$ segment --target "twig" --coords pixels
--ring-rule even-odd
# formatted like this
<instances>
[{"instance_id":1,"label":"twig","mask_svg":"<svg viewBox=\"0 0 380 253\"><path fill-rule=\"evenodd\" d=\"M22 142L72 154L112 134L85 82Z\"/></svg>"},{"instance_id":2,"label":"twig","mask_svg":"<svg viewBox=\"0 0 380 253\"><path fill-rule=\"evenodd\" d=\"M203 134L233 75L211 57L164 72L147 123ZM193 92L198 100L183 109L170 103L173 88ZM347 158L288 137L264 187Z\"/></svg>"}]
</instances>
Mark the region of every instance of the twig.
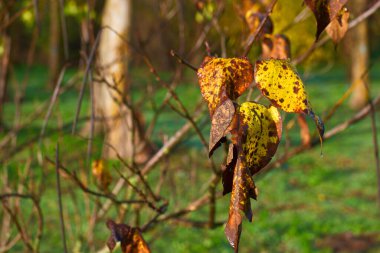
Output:
<instances>
[{"instance_id":1,"label":"twig","mask_svg":"<svg viewBox=\"0 0 380 253\"><path fill-rule=\"evenodd\" d=\"M59 0L60 8L61 29L63 40L64 48L64 52L65 60L67 61L69 58L69 51L68 38L67 29L66 20L64 12L64 0Z\"/></svg>"},{"instance_id":2,"label":"twig","mask_svg":"<svg viewBox=\"0 0 380 253\"><path fill-rule=\"evenodd\" d=\"M174 57L176 57L178 61L178 62L188 67L196 72L199 70L186 60L184 59L180 56L173 50L171 50L170 54Z\"/></svg>"},{"instance_id":3,"label":"twig","mask_svg":"<svg viewBox=\"0 0 380 253\"><path fill-rule=\"evenodd\" d=\"M55 162L56 178L56 186L58 198L59 211L60 219L61 231L62 241L64 248L64 252L67 253L67 248L65 232L64 218L63 213L62 202L62 198L60 182L59 167L59 145L57 141L56 148L56 154L55 158L56 158Z\"/></svg>"},{"instance_id":4,"label":"twig","mask_svg":"<svg viewBox=\"0 0 380 253\"><path fill-rule=\"evenodd\" d=\"M260 33L263 28L265 23L269 17L269 16L273 10L274 7L277 2L277 0L273 0L269 6L269 7L265 16L256 30L255 33L249 35L244 51L243 56L247 57L247 56L251 49L253 44L257 38L259 33Z\"/></svg>"}]
</instances>

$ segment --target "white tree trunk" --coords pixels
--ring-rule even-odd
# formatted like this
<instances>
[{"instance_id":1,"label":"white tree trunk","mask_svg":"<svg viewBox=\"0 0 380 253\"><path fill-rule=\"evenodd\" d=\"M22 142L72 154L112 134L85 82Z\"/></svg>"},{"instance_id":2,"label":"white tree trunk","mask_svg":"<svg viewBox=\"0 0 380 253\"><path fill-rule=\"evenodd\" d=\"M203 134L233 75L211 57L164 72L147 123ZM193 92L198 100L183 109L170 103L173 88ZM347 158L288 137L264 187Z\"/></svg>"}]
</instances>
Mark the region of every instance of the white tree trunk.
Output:
<instances>
[{"instance_id":1,"label":"white tree trunk","mask_svg":"<svg viewBox=\"0 0 380 253\"><path fill-rule=\"evenodd\" d=\"M131 21L131 0L107 0L105 4L102 19L102 27L110 27L113 31L106 28L102 30L97 58L98 78L102 79L105 81L96 83L94 88L96 115L105 117L104 125L106 136L104 148L104 156L110 158L116 157L115 149L118 154L125 158L130 159L134 158L138 162L142 162L147 159L149 149L143 137L141 123L123 103L128 97L128 85L127 74L129 53L127 44L120 37L128 39Z\"/></svg>"}]
</instances>

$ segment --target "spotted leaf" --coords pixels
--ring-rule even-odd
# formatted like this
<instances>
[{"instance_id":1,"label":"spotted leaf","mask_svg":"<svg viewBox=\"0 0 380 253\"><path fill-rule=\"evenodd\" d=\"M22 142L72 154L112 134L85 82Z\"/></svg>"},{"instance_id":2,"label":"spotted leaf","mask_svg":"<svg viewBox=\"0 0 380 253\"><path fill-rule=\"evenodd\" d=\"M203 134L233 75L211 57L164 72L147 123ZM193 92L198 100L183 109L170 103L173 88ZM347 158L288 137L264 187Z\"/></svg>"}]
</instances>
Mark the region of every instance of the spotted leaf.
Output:
<instances>
[{"instance_id":1,"label":"spotted leaf","mask_svg":"<svg viewBox=\"0 0 380 253\"><path fill-rule=\"evenodd\" d=\"M321 141L322 141L324 132L324 125L322 121L313 111L308 101L306 92L302 81L295 69L291 64L289 60L283 60L269 59L267 60L257 61L255 65L255 79L257 86L261 91L263 95L269 99L275 106L287 112L305 113L309 115L314 121L317 127Z\"/></svg>"},{"instance_id":2,"label":"spotted leaf","mask_svg":"<svg viewBox=\"0 0 380 253\"><path fill-rule=\"evenodd\" d=\"M278 109L272 106L268 108L260 104L252 102L245 102L238 108L239 119L238 140L238 150L240 150L239 154L240 158L249 169L253 175L269 163L276 151L282 134L282 122Z\"/></svg>"},{"instance_id":3,"label":"spotted leaf","mask_svg":"<svg viewBox=\"0 0 380 253\"><path fill-rule=\"evenodd\" d=\"M199 83L202 95L208 104L211 117L218 106L228 99L234 100L240 96L249 86L253 80L253 67L246 58L222 58L206 57L197 73Z\"/></svg>"},{"instance_id":4,"label":"spotted leaf","mask_svg":"<svg viewBox=\"0 0 380 253\"><path fill-rule=\"evenodd\" d=\"M330 22L335 19L335 18L341 10L344 5L346 4L347 0L304 0L304 1L309 8L310 8L313 13L315 17L317 22L317 26L316 39L318 39L320 35Z\"/></svg>"},{"instance_id":5,"label":"spotted leaf","mask_svg":"<svg viewBox=\"0 0 380 253\"><path fill-rule=\"evenodd\" d=\"M225 227L225 234L230 244L235 250L237 253L239 244L240 236L242 229L242 219L243 213L251 223L252 219L252 213L250 199L251 198L257 199L257 191L249 169L245 166L244 162L238 159L234 171L232 191L231 195L228 220Z\"/></svg>"},{"instance_id":6,"label":"spotted leaf","mask_svg":"<svg viewBox=\"0 0 380 253\"><path fill-rule=\"evenodd\" d=\"M151 252L147 244L143 238L139 229L137 228L133 228L127 225L123 224L117 224L112 220L108 220L106 224L111 231L111 235L108 240L107 245L111 252L115 247L117 242L120 242L122 251L124 253L149 253Z\"/></svg>"}]
</instances>

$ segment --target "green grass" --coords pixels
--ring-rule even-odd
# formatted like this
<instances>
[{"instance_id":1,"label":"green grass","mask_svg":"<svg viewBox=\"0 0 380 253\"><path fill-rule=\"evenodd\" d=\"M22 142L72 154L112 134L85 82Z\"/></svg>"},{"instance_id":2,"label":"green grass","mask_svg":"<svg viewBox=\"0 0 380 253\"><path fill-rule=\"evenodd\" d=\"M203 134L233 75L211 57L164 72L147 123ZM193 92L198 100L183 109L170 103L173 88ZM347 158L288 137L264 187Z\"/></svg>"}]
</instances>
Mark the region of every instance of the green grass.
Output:
<instances>
[{"instance_id":1,"label":"green grass","mask_svg":"<svg viewBox=\"0 0 380 253\"><path fill-rule=\"evenodd\" d=\"M380 227L379 210L376 200L376 175L370 122L370 118L367 118L324 143L322 158L318 148L297 156L266 174L256 179L260 194L259 200L253 202L254 220L252 224L244 221L241 242L241 252L332 252L332 249L316 247L319 240L329 235L350 232L356 235L364 234L379 233ZM165 185L161 194L170 201L168 212L180 209L206 191L205 185L212 172L207 161L207 157L198 138L194 133L175 149L175 154L167 161L169 165ZM47 164L41 165L38 161L39 146L35 143L1 165L2 173L8 172L11 185L15 188L20 178L16 170L22 169L28 157L32 157L31 169L33 174L27 181L43 185L45 189L41 200L45 219L45 230L41 247L41 252L61 251L61 245L54 168ZM63 125L68 125L73 120L77 104L78 92L76 88L61 96L48 125L47 137L42 142L41 151L44 156L54 157L55 145L59 140L61 160L68 168L86 174L86 163L85 154L88 140L70 134L70 127L58 130ZM153 252L232 252L224 235L223 226L212 229L192 228L170 222L157 226L144 236L150 244ZM73 183L66 178L62 178L65 220L67 225L68 245L70 249L79 248L79 252L89 252L90 248L86 241L89 210L94 207L94 202L88 200L80 190L73 190ZM315 112L323 116L348 87L344 71L340 68L335 68L327 73L310 76L305 82ZM153 116L152 103L160 104L166 93L154 80L145 69L134 69L131 73L133 96L134 100L144 112L145 119L149 123ZM36 66L32 68L22 108L22 121L35 110L37 106L49 98L51 92L45 86L47 76L45 68ZM158 121L153 133L153 140L157 146L162 146L162 136L170 136L186 122L167 106ZM189 73L175 90L190 112L194 111L196 104L200 97L194 73ZM39 134L43 119L39 119L18 134L17 146ZM327 131L354 114L345 102L334 117L326 125ZM95 227L94 244L96 248L104 246L109 234L102 219ZM217 221L225 222L228 215L229 196L225 196L217 201ZM7 126L12 126L15 109L11 99L5 106L5 121ZM198 221L207 221L208 207L202 207L187 218ZM371 74L373 94L378 94L380 85L380 76L372 70ZM102 137L98 135L94 142L94 150L93 159L100 158ZM297 127L288 132L292 145L301 143ZM204 134L208 136L209 120L206 114L200 121ZM155 186L162 163L147 178ZM25 71L24 67L16 67L15 79L21 82ZM81 115L87 115L89 104L88 95L85 96ZM135 225L135 216L129 211L124 223ZM141 224L151 218L153 212L142 212ZM148 84L156 91L151 99L146 98ZM23 245L19 242L11 252L24 251ZM115 206L106 217L111 218L116 216L117 211ZM284 154L284 140L278 151L278 155ZM221 151L216 151L217 161L221 160L223 155ZM31 204L26 202L21 205L30 212ZM289 114L285 117L286 122L293 119L295 115ZM370 252L378 252L380 248L373 246ZM222 191L222 185L218 184L217 190ZM309 119L310 129L315 128ZM172 181L176 188L170 187ZM1 132L0 138L6 134ZM74 69L68 75L74 74ZM34 230L33 224L29 229Z\"/></svg>"}]
</instances>

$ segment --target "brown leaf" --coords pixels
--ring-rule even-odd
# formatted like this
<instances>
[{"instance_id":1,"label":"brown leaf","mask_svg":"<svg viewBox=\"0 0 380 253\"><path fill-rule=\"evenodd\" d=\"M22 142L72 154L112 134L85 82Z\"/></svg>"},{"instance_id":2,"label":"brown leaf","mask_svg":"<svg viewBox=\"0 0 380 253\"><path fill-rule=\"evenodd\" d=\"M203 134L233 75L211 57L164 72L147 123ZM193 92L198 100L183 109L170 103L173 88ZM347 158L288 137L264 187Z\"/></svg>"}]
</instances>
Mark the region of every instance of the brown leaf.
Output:
<instances>
[{"instance_id":1,"label":"brown leaf","mask_svg":"<svg viewBox=\"0 0 380 253\"><path fill-rule=\"evenodd\" d=\"M307 123L306 120L305 116L303 114L299 114L301 115L298 115L297 119L300 129L300 134L303 146L309 146L311 143L311 138L309 128Z\"/></svg>"},{"instance_id":2,"label":"brown leaf","mask_svg":"<svg viewBox=\"0 0 380 253\"><path fill-rule=\"evenodd\" d=\"M234 170L236 165L237 159L237 152L236 147L232 142L229 146L228 154L226 164L224 167L223 172L222 182L223 186L223 195L225 195L231 192L232 190L233 180Z\"/></svg>"},{"instance_id":3,"label":"brown leaf","mask_svg":"<svg viewBox=\"0 0 380 253\"><path fill-rule=\"evenodd\" d=\"M203 98L205 99L208 104L211 118L217 107L228 99L234 100L240 96L249 86L253 80L253 67L247 58L222 58L206 57L197 72L198 80Z\"/></svg>"},{"instance_id":4,"label":"brown leaf","mask_svg":"<svg viewBox=\"0 0 380 253\"><path fill-rule=\"evenodd\" d=\"M211 157L215 149L216 149L220 146L221 142L223 142L226 140L222 140L228 132L228 128L230 125L232 120L235 113L235 108L233 102L228 99L222 103L215 111L215 112L212 117L211 123L211 127L209 145L209 157Z\"/></svg>"},{"instance_id":5,"label":"brown leaf","mask_svg":"<svg viewBox=\"0 0 380 253\"><path fill-rule=\"evenodd\" d=\"M291 58L291 54L290 41L285 35L281 34L277 34L273 36L267 36L263 39L261 44L262 46L262 59L267 59L271 58L276 59L287 59Z\"/></svg>"},{"instance_id":6,"label":"brown leaf","mask_svg":"<svg viewBox=\"0 0 380 253\"><path fill-rule=\"evenodd\" d=\"M127 225L123 224L117 224L112 220L108 220L106 224L111 231L111 235L107 242L108 248L112 251L116 245L117 241L121 243L121 248L123 253L150 253L150 250L147 244L143 238L139 229L137 228L133 228Z\"/></svg>"},{"instance_id":7,"label":"brown leaf","mask_svg":"<svg viewBox=\"0 0 380 253\"><path fill-rule=\"evenodd\" d=\"M306 4L311 10L313 12L317 22L317 26L316 39L318 39L320 35L330 22L335 19L335 18L341 10L344 5L346 4L347 0L303 0Z\"/></svg>"},{"instance_id":8,"label":"brown leaf","mask_svg":"<svg viewBox=\"0 0 380 253\"><path fill-rule=\"evenodd\" d=\"M252 211L251 207L250 198L256 198L257 191L255 186L251 175L249 170L239 158L237 162L234 173L233 181L233 185L230 202L229 213L229 217L225 227L225 234L230 244L235 250L237 253L239 244L240 236L242 229L242 213L244 213L247 218L251 223L252 219Z\"/></svg>"},{"instance_id":9,"label":"brown leaf","mask_svg":"<svg viewBox=\"0 0 380 253\"><path fill-rule=\"evenodd\" d=\"M345 35L348 29L348 21L350 14L346 8L343 8L342 10L337 16L334 20L332 20L330 24L326 27L326 31L327 33L331 38L335 44L339 43L339 42Z\"/></svg>"}]
</instances>

